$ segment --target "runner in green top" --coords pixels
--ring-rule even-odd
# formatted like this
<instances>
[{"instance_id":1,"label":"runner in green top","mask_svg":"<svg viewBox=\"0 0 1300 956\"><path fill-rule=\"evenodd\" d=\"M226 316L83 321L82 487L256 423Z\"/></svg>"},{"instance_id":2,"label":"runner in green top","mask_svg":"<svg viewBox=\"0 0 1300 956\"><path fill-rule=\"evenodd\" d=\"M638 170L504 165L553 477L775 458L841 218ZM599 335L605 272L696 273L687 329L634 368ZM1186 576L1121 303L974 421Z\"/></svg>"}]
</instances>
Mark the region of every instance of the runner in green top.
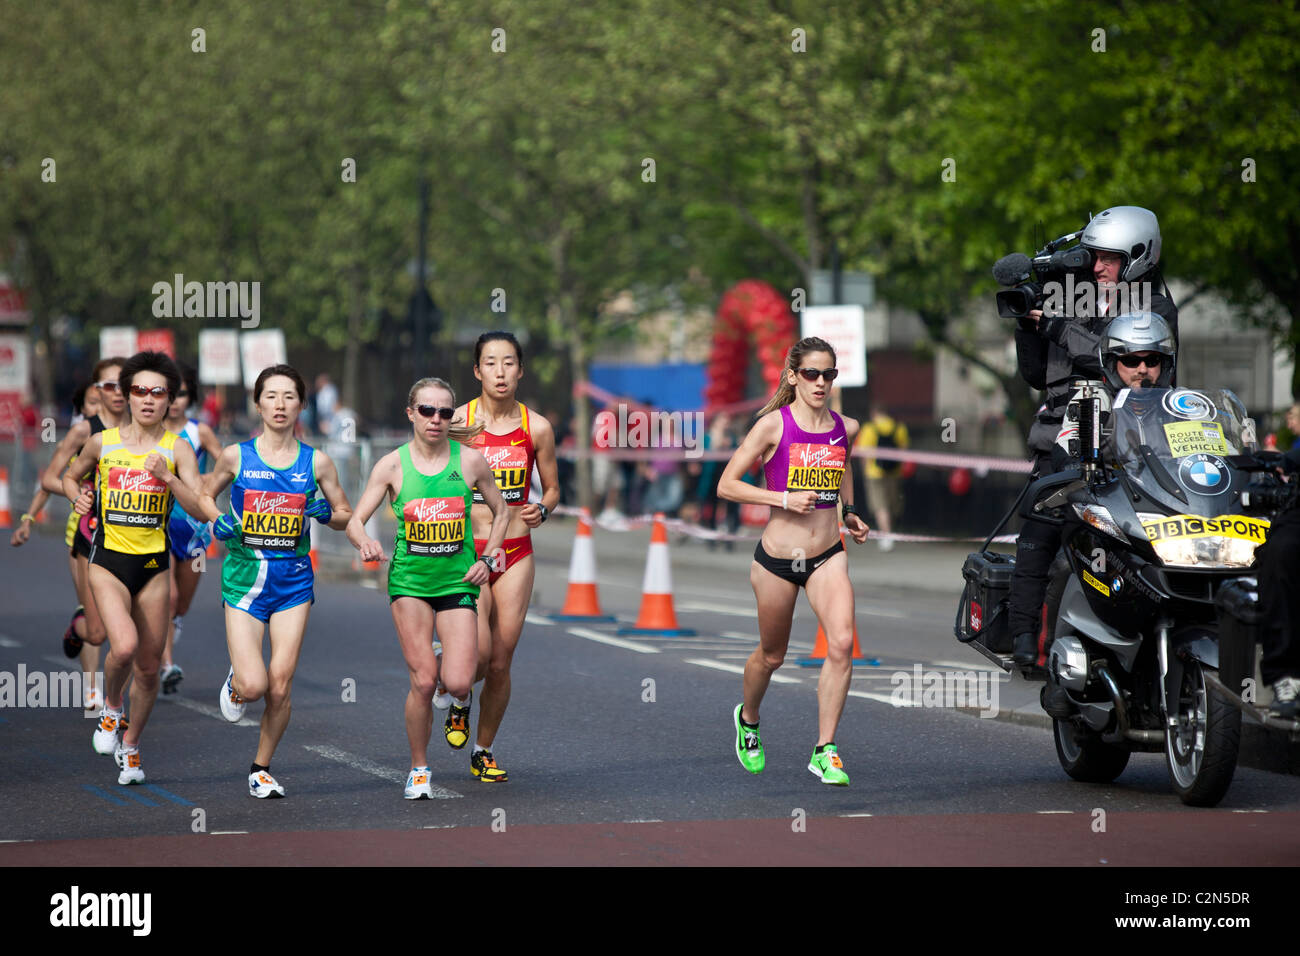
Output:
<instances>
[{"instance_id":1,"label":"runner in green top","mask_svg":"<svg viewBox=\"0 0 1300 956\"><path fill-rule=\"evenodd\" d=\"M510 517L487 462L479 452L458 443L472 438L480 428L451 427L456 402L450 386L439 378L425 378L411 387L406 412L413 425L413 440L376 462L346 532L363 561L385 560L382 545L367 535L364 525L388 496L398 525L388 582L392 615L411 678L404 711L412 761L404 796L408 799L428 799L432 796L427 754L432 724L432 694L439 677L439 659L432 650L435 632L442 643L441 683L457 698L468 696L477 666L477 594L493 569L491 557L476 559L467 521L476 484L494 515L485 555L493 555L502 546Z\"/></svg>"}]
</instances>

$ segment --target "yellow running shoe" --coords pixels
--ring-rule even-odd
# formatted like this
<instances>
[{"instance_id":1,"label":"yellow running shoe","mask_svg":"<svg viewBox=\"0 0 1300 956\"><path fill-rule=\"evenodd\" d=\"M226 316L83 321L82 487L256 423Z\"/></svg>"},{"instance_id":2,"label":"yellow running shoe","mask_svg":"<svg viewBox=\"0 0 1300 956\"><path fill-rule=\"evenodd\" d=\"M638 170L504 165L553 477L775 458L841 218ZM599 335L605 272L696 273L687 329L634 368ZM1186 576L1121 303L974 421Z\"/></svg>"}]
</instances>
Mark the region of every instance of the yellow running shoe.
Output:
<instances>
[{"instance_id":1,"label":"yellow running shoe","mask_svg":"<svg viewBox=\"0 0 1300 956\"><path fill-rule=\"evenodd\" d=\"M490 751L484 750L473 753L471 759L471 769L473 774L479 778L481 782L505 782L508 778L506 772L498 767Z\"/></svg>"}]
</instances>

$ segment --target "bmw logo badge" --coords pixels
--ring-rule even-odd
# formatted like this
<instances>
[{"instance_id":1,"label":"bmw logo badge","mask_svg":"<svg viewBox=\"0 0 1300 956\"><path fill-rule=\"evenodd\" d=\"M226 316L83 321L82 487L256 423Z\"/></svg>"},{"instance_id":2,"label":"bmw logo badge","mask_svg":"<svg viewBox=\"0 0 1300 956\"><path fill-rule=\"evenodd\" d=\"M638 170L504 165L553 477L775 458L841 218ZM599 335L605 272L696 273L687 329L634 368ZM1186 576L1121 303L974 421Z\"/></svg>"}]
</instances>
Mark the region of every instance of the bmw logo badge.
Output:
<instances>
[{"instance_id":1,"label":"bmw logo badge","mask_svg":"<svg viewBox=\"0 0 1300 956\"><path fill-rule=\"evenodd\" d=\"M1201 495L1217 495L1227 490L1230 484L1230 474L1226 463L1219 457L1207 454L1195 454L1181 460L1178 476L1180 482L1186 490Z\"/></svg>"}]
</instances>

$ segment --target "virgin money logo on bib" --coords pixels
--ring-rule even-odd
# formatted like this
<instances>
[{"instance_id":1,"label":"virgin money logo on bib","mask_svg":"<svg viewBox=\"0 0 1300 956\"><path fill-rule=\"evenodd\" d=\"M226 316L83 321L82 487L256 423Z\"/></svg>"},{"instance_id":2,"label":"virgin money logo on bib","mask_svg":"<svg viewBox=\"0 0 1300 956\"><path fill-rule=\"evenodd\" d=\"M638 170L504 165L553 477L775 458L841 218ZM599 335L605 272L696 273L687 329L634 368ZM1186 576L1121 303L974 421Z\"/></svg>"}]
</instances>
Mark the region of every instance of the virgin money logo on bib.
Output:
<instances>
[{"instance_id":1,"label":"virgin money logo on bib","mask_svg":"<svg viewBox=\"0 0 1300 956\"><path fill-rule=\"evenodd\" d=\"M479 448L493 473L495 481L506 503L515 503L522 500L527 492L528 453L522 445L488 445Z\"/></svg>"},{"instance_id":2,"label":"virgin money logo on bib","mask_svg":"<svg viewBox=\"0 0 1300 956\"><path fill-rule=\"evenodd\" d=\"M255 549L292 552L296 550L303 532L306 494L271 491L245 490L243 502L242 531L242 542L247 547Z\"/></svg>"},{"instance_id":3,"label":"virgin money logo on bib","mask_svg":"<svg viewBox=\"0 0 1300 956\"><path fill-rule=\"evenodd\" d=\"M789 451L789 468L787 476L787 489L792 492L801 491L816 491L818 502L834 502L838 496L841 480L846 462L846 448L842 445L803 443L791 443Z\"/></svg>"},{"instance_id":4,"label":"virgin money logo on bib","mask_svg":"<svg viewBox=\"0 0 1300 956\"><path fill-rule=\"evenodd\" d=\"M464 544L465 512L464 498L459 497L443 498L423 498L410 500L403 507L404 532L406 541L406 553L421 556L437 556L460 553Z\"/></svg>"},{"instance_id":5,"label":"virgin money logo on bib","mask_svg":"<svg viewBox=\"0 0 1300 956\"><path fill-rule=\"evenodd\" d=\"M106 524L137 528L161 529L166 510L168 493L164 483L145 470L126 467L110 467L104 497L104 519Z\"/></svg>"}]
</instances>

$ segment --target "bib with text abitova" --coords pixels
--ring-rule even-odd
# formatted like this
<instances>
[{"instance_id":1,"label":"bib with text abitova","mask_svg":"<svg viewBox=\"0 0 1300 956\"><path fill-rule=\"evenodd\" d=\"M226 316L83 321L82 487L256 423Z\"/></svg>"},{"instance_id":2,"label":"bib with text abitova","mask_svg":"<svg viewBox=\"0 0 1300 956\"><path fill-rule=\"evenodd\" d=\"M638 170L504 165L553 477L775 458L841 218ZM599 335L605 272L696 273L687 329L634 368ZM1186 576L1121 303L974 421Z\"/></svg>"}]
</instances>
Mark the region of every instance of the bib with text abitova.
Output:
<instances>
[{"instance_id":1,"label":"bib with text abitova","mask_svg":"<svg viewBox=\"0 0 1300 956\"><path fill-rule=\"evenodd\" d=\"M402 516L407 554L423 556L458 554L463 548L465 535L465 503L463 497L424 497L410 499L404 503Z\"/></svg>"}]
</instances>

